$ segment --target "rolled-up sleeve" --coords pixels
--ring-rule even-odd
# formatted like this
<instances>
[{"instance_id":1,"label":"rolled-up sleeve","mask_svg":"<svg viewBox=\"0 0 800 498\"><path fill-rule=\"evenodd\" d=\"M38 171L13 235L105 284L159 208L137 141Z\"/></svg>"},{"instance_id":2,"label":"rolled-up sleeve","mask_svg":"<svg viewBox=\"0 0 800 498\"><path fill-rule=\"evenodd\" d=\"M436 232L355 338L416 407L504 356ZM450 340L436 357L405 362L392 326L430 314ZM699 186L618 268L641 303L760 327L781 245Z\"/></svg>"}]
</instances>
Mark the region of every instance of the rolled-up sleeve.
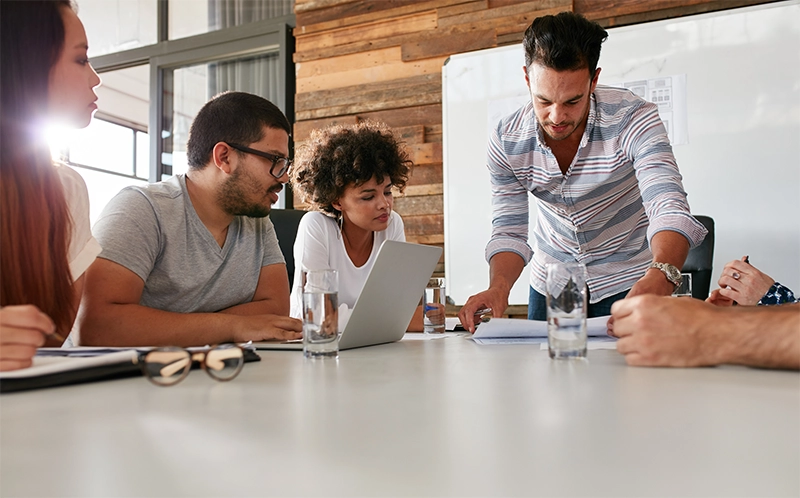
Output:
<instances>
[{"instance_id":1,"label":"rolled-up sleeve","mask_svg":"<svg viewBox=\"0 0 800 498\"><path fill-rule=\"evenodd\" d=\"M654 104L645 103L632 114L630 126L626 127L620 143L627 144L628 154L633 163L646 214L649 221L647 236L648 242L652 241L652 236L661 231L674 231L685 236L692 248L699 245L708 233L705 227L692 216L678 167L665 129Z\"/></svg>"},{"instance_id":2,"label":"rolled-up sleeve","mask_svg":"<svg viewBox=\"0 0 800 498\"><path fill-rule=\"evenodd\" d=\"M491 236L485 250L485 255L487 262L496 254L502 252L512 252L518 254L527 264L532 257L533 252L528 242L528 225L529 215L528 192L515 175L509 163L500 135L503 124L502 120L490 137L487 158L487 166L490 174L492 201L492 225Z\"/></svg>"}]
</instances>

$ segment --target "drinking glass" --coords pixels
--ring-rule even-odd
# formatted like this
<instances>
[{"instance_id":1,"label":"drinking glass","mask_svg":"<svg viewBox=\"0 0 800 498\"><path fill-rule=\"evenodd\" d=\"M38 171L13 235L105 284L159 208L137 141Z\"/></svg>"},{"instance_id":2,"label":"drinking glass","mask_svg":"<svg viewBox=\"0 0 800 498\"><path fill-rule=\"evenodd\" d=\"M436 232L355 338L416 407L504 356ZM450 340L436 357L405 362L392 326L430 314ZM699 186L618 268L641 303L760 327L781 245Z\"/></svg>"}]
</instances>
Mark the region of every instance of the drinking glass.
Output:
<instances>
[{"instance_id":1,"label":"drinking glass","mask_svg":"<svg viewBox=\"0 0 800 498\"><path fill-rule=\"evenodd\" d=\"M550 357L556 359L585 358L587 349L587 325L588 293L586 285L586 269L583 264L568 262L547 264L546 294L548 329L548 348Z\"/></svg>"},{"instance_id":2,"label":"drinking glass","mask_svg":"<svg viewBox=\"0 0 800 498\"><path fill-rule=\"evenodd\" d=\"M680 286L676 287L672 295L678 297L685 296L692 297L692 273L682 273L682 282Z\"/></svg>"},{"instance_id":3,"label":"drinking glass","mask_svg":"<svg viewBox=\"0 0 800 498\"><path fill-rule=\"evenodd\" d=\"M431 278L426 286L423 296L423 327L424 333L437 334L445 333L445 319L446 287L444 278Z\"/></svg>"},{"instance_id":4,"label":"drinking glass","mask_svg":"<svg viewBox=\"0 0 800 498\"><path fill-rule=\"evenodd\" d=\"M323 269L319 270L305 270L302 275L303 305L303 350L305 358L338 358L338 344L339 340L338 321L338 273L332 269Z\"/></svg>"}]
</instances>

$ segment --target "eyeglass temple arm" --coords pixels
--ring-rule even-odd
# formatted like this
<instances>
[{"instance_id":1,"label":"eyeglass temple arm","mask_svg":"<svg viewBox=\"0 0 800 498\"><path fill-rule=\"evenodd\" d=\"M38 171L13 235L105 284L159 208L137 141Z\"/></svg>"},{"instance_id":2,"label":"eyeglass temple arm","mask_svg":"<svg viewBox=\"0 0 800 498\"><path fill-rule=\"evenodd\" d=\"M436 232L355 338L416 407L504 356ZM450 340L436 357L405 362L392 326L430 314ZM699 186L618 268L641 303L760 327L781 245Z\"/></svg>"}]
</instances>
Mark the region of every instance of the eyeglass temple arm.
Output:
<instances>
[{"instance_id":1,"label":"eyeglass temple arm","mask_svg":"<svg viewBox=\"0 0 800 498\"><path fill-rule=\"evenodd\" d=\"M188 362L196 361L201 362L205 361L206 368L211 368L216 371L222 370L225 366L223 361L241 356L241 352L235 348L221 349L214 350L215 354L209 359L207 352L198 352L192 353L190 357L182 358L162 367L159 374L164 377L170 377L176 373L186 368Z\"/></svg>"},{"instance_id":2,"label":"eyeglass temple arm","mask_svg":"<svg viewBox=\"0 0 800 498\"><path fill-rule=\"evenodd\" d=\"M194 360L194 354L190 357L182 358L164 366L159 372L162 377L171 377L176 373L186 368L187 364L193 360Z\"/></svg>"},{"instance_id":3,"label":"eyeglass temple arm","mask_svg":"<svg viewBox=\"0 0 800 498\"><path fill-rule=\"evenodd\" d=\"M205 352L205 363L207 368L211 368L216 371L222 370L225 366L223 361L234 358L241 357L241 351L237 348L228 348L226 349L221 349L213 350L215 354L210 357Z\"/></svg>"}]
</instances>

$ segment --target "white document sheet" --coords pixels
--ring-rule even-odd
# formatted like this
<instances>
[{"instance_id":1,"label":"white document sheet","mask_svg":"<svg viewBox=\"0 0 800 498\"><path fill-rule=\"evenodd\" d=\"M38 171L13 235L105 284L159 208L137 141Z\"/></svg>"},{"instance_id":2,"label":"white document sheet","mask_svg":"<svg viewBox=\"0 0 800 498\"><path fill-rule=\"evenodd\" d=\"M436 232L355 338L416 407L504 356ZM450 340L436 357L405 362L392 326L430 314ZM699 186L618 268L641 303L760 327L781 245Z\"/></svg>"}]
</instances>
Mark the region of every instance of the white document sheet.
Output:
<instances>
[{"instance_id":1,"label":"white document sheet","mask_svg":"<svg viewBox=\"0 0 800 498\"><path fill-rule=\"evenodd\" d=\"M547 322L521 319L492 318L490 321L480 324L473 336L474 341L481 344L537 343L543 341L546 346L547 330ZM607 322L610 316L604 316L587 319L587 337L600 337L612 339L607 334Z\"/></svg>"},{"instance_id":2,"label":"white document sheet","mask_svg":"<svg viewBox=\"0 0 800 498\"><path fill-rule=\"evenodd\" d=\"M428 334L417 332L407 332L401 340L403 341L416 340L432 340L443 339L449 337L457 337L463 335L463 333L454 333L450 332L439 334Z\"/></svg>"}]
</instances>

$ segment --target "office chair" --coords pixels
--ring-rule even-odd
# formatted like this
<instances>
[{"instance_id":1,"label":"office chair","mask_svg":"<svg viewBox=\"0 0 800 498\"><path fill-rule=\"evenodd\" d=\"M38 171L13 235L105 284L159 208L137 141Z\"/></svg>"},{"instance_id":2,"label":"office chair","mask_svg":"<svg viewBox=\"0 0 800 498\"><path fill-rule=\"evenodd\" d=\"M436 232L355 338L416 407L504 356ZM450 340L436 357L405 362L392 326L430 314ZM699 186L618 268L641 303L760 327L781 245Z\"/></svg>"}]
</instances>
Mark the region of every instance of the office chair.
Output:
<instances>
[{"instance_id":1,"label":"office chair","mask_svg":"<svg viewBox=\"0 0 800 498\"><path fill-rule=\"evenodd\" d=\"M295 267L293 255L293 248L297 233L300 220L306 213L307 211L291 209L272 209L270 213L270 219L274 225L280 248L286 262L286 266L289 279L289 284L291 289L293 281Z\"/></svg>"},{"instance_id":2,"label":"office chair","mask_svg":"<svg viewBox=\"0 0 800 498\"><path fill-rule=\"evenodd\" d=\"M698 246L691 249L690 250L682 270L683 273L690 273L692 276L692 298L705 300L709 295L711 283L715 237L714 230L714 221L711 217L700 215L695 215L695 218L704 225L708 232L704 240Z\"/></svg>"}]
</instances>

